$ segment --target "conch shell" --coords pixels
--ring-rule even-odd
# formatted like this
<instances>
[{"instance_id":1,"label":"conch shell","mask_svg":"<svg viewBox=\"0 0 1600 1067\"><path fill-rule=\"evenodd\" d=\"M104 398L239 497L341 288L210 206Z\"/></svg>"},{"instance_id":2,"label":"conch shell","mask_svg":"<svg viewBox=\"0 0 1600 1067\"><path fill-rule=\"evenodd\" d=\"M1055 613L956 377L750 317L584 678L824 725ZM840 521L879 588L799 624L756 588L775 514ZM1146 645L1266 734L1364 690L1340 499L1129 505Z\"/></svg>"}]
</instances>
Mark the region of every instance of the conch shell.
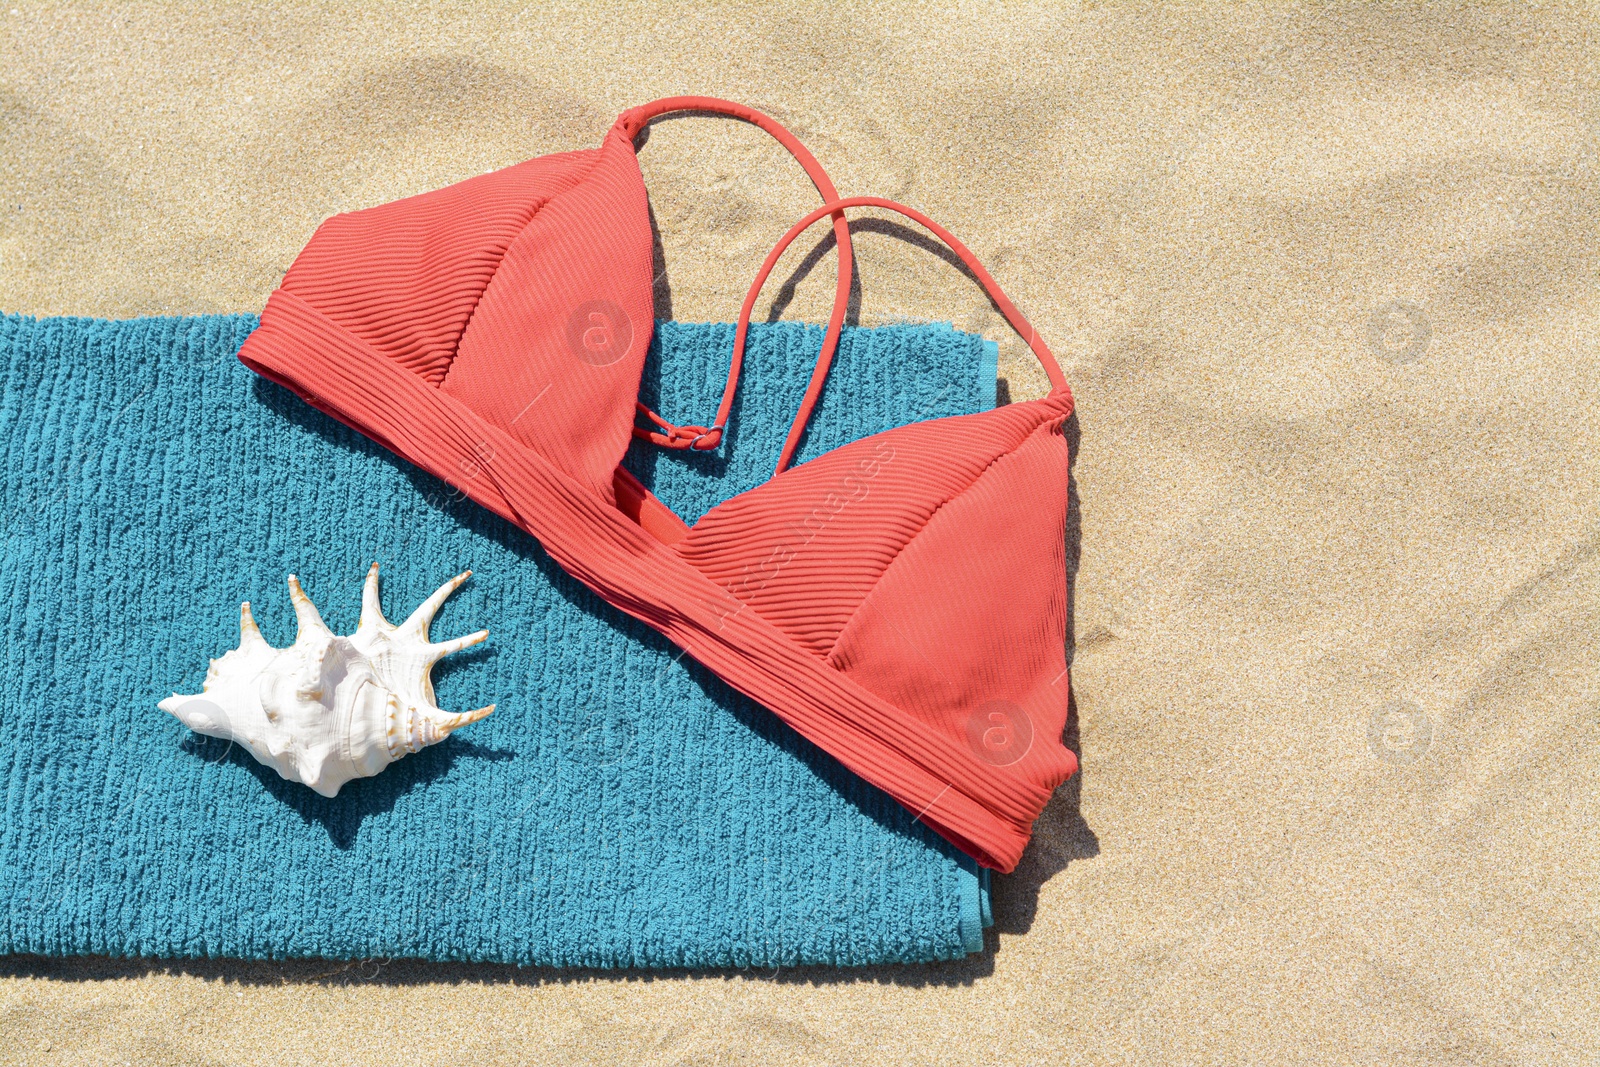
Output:
<instances>
[{"instance_id":1,"label":"conch shell","mask_svg":"<svg viewBox=\"0 0 1600 1067\"><path fill-rule=\"evenodd\" d=\"M449 654L481 643L489 636L485 630L439 644L428 643L428 627L440 606L471 574L470 570L445 583L397 627L382 616L378 594L378 565L374 563L367 574L358 629L348 637L333 634L292 574L288 584L299 627L294 644L281 650L268 645L257 628L248 602L241 604L239 647L211 661L201 695L173 695L158 704L197 733L240 743L260 762L330 798L350 779L376 775L392 762L443 740L453 731L489 716L495 705L453 715L437 708L429 674L433 664Z\"/></svg>"}]
</instances>

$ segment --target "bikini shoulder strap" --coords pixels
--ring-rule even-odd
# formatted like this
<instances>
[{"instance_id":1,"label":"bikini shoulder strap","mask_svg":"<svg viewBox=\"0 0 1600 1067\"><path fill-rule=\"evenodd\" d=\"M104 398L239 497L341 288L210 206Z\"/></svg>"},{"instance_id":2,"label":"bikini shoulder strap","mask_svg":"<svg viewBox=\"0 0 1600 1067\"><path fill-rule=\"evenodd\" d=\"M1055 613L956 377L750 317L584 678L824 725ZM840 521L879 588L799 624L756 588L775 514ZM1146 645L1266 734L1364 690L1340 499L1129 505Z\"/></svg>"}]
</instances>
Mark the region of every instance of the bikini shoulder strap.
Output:
<instances>
[{"instance_id":1,"label":"bikini shoulder strap","mask_svg":"<svg viewBox=\"0 0 1600 1067\"><path fill-rule=\"evenodd\" d=\"M1065 376L1047 345L970 250L947 230L921 212L887 199L867 195L832 201L813 211L796 223L770 252L747 294L736 328L733 359L736 366L742 360L751 314L760 291L782 254L801 233L825 215L833 215L837 229L844 209L856 207L876 207L896 212L913 220L930 231L949 247L972 272L1009 323L1025 339L1045 370L1054 393L1068 388ZM775 474L780 474L790 465L817 397L809 390L780 454ZM821 382L814 382L818 394Z\"/></svg>"},{"instance_id":2,"label":"bikini shoulder strap","mask_svg":"<svg viewBox=\"0 0 1600 1067\"><path fill-rule=\"evenodd\" d=\"M631 140L653 119L674 112L704 112L733 117L750 123L769 133L800 163L826 203L840 200L838 192L817 160L787 129L767 115L744 105L711 97L683 96L662 99L625 111L616 122ZM659 428L659 432L635 425L633 435L667 448L706 450L715 449L722 440L740 378L749 307L741 322L724 393L711 426L675 426L636 400L636 410ZM848 303L853 258L849 230L842 210L833 210L838 253L838 278L833 308L821 350L802 408L808 414L817 399L837 348Z\"/></svg>"}]
</instances>

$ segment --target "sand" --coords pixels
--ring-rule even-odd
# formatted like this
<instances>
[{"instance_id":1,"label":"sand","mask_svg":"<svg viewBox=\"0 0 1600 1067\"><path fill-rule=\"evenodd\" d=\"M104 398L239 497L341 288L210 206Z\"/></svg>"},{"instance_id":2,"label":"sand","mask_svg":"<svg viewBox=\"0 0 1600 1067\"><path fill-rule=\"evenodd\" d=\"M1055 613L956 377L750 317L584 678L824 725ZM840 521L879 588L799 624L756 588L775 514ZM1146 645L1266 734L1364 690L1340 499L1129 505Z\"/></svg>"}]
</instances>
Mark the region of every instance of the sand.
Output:
<instances>
[{"instance_id":1,"label":"sand","mask_svg":"<svg viewBox=\"0 0 1600 1067\"><path fill-rule=\"evenodd\" d=\"M728 96L772 111L810 144L844 192L888 194L926 210L970 243L1059 353L1079 396L1074 680L1084 772L1054 800L1019 871L999 881L991 951L961 964L868 970L616 976L390 962L269 964L11 960L0 962L0 1061L33 1063L585 1063L1580 1064L1600 1049L1600 520L1600 218L1596 18L1583 8L961 8L732 5L706 9L367 4L360 13L248 4L210 12L0 3L0 310L110 316L258 309L318 220L548 152L594 145L623 107L680 91ZM769 243L814 202L800 171L754 129L710 120L659 123L643 152L676 318L730 320ZM1044 379L969 281L889 226L861 230L862 321L945 319L1000 340L1010 396L1038 396ZM787 317L825 319L831 255L798 284Z\"/></svg>"}]
</instances>

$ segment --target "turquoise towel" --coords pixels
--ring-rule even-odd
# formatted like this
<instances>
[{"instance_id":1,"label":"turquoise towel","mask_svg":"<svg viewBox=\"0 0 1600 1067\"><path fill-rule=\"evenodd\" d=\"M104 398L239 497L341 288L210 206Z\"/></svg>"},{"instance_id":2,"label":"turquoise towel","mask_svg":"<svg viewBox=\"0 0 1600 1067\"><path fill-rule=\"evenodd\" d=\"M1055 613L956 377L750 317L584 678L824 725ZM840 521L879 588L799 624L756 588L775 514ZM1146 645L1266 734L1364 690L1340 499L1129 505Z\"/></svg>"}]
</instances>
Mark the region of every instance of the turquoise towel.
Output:
<instances>
[{"instance_id":1,"label":"turquoise towel","mask_svg":"<svg viewBox=\"0 0 1600 1067\"><path fill-rule=\"evenodd\" d=\"M0 953L248 957L411 957L573 966L694 967L944 960L980 950L988 900L984 874L888 799L666 643L568 578L527 535L244 368L234 354L257 320L246 315L109 321L0 317L0 509L7 544L0 578L7 685L0 687L0 898L6 901ZM337 633L354 629L367 564L382 562L384 610L400 619L446 578L470 566L475 575L438 616L435 640L489 628L488 646L452 657L433 672L443 708L500 705L490 718L325 800L221 742L192 734L155 704L172 691L199 692L208 660L237 645L238 602L249 599L269 642L287 645L295 632L284 576L294 571ZM994 346L944 325L849 329L801 458L914 419L970 412L993 404ZM821 341L816 326L756 325L729 444L717 456L631 451L630 468L688 520L767 477ZM731 344L731 326L660 323L646 371L645 399L674 421L703 421L715 407Z\"/></svg>"}]
</instances>

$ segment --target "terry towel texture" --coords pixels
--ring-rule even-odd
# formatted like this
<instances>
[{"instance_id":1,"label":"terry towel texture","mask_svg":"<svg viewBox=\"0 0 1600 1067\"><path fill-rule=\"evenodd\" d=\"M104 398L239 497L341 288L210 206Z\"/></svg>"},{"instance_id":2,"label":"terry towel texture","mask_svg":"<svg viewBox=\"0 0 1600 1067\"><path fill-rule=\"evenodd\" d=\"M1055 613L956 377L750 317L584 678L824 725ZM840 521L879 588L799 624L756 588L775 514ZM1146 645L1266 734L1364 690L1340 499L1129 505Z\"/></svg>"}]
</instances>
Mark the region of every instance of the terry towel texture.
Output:
<instances>
[{"instance_id":1,"label":"terry towel texture","mask_svg":"<svg viewBox=\"0 0 1600 1067\"><path fill-rule=\"evenodd\" d=\"M414 957L581 966L760 966L938 960L981 950L989 903L982 873L893 802L560 571L530 537L242 367L234 355L256 321L252 315L105 321L0 317L0 497L7 541L0 575L9 684L0 691L0 767L6 790L0 836L0 952L61 955ZM433 674L447 711L498 703L490 718L325 800L219 741L195 736L154 704L170 692L199 692L208 660L237 645L238 602L249 599L268 640L282 647L295 632L284 576L295 572L336 633L354 629L365 569L381 562L385 612L398 620L453 573L475 571L436 619L435 641L487 627L489 646L448 658ZM994 346L942 325L848 329L800 459L908 421L975 411L994 403ZM716 456L633 450L628 466L687 521L768 476L822 338L817 326L754 326L730 441ZM714 409L731 344L732 326L660 323L645 374L644 400L674 421L696 421Z\"/></svg>"}]
</instances>

